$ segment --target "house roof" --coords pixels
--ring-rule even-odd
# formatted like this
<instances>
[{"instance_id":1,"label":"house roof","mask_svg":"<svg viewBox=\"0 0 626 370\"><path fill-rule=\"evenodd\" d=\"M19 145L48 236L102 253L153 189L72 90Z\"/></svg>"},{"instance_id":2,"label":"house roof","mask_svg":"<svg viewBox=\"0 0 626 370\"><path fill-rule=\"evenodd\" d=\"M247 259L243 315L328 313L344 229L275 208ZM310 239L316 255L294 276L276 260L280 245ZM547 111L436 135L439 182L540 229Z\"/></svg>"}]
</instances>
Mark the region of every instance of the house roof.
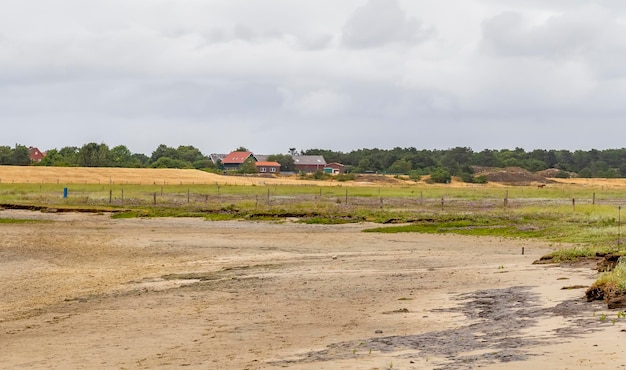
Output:
<instances>
[{"instance_id":1,"label":"house roof","mask_svg":"<svg viewBox=\"0 0 626 370\"><path fill-rule=\"evenodd\" d=\"M298 155L293 157L295 165L324 165L327 163L326 162L323 156L319 155Z\"/></svg>"},{"instance_id":2,"label":"house roof","mask_svg":"<svg viewBox=\"0 0 626 370\"><path fill-rule=\"evenodd\" d=\"M328 167L332 166L337 167L345 167L344 165L336 162L332 162L325 165Z\"/></svg>"},{"instance_id":3,"label":"house roof","mask_svg":"<svg viewBox=\"0 0 626 370\"><path fill-rule=\"evenodd\" d=\"M239 164L244 163L251 155L253 157L252 152L232 152L222 159L222 163L227 164Z\"/></svg>"},{"instance_id":4,"label":"house roof","mask_svg":"<svg viewBox=\"0 0 626 370\"><path fill-rule=\"evenodd\" d=\"M218 160L221 161L227 156L227 154L223 154L213 153L209 155L209 156L212 161L217 164Z\"/></svg>"},{"instance_id":5,"label":"house roof","mask_svg":"<svg viewBox=\"0 0 626 370\"><path fill-rule=\"evenodd\" d=\"M280 163L271 161L270 162L264 161L262 162L256 162L256 166L259 167L263 166L268 167L280 167Z\"/></svg>"},{"instance_id":6,"label":"house roof","mask_svg":"<svg viewBox=\"0 0 626 370\"><path fill-rule=\"evenodd\" d=\"M37 148L32 146L28 148L29 154L30 159L36 161L40 161L46 156L46 152L42 152Z\"/></svg>"}]
</instances>

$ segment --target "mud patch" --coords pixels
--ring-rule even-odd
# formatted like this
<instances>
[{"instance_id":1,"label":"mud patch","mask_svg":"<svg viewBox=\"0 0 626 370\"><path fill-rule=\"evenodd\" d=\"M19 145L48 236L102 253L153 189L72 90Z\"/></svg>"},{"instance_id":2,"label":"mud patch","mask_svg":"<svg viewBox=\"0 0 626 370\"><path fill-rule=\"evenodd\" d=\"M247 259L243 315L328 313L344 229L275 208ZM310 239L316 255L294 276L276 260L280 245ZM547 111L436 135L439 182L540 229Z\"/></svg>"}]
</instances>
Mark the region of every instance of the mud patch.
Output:
<instances>
[{"instance_id":1,"label":"mud patch","mask_svg":"<svg viewBox=\"0 0 626 370\"><path fill-rule=\"evenodd\" d=\"M280 366L351 359L365 357L373 352L390 353L397 353L396 357L411 362L426 359L437 369L465 369L490 364L525 360L534 355L531 348L541 345L563 342L565 338L601 329L602 325L594 318L592 313L596 306L585 303L583 299L570 300L548 308L542 307L531 287L513 287L504 289L483 290L454 297L460 303L458 307L432 311L436 313L462 313L467 319L468 324L458 328L415 335L377 337L331 344L326 349L303 354L300 358L271 363ZM555 318L559 323L566 322L547 329L542 335L528 336L524 330L538 325L540 320ZM363 348L368 350L365 355L362 351L356 352L354 348Z\"/></svg>"}]
</instances>

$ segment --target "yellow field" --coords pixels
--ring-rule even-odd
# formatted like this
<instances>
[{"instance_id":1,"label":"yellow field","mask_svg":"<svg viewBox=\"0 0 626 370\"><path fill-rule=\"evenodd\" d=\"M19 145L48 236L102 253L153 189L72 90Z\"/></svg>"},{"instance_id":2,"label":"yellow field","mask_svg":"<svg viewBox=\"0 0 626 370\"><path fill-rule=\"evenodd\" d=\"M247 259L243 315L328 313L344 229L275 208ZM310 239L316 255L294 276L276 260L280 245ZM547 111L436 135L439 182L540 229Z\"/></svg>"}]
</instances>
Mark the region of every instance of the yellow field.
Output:
<instances>
[{"instance_id":1,"label":"yellow field","mask_svg":"<svg viewBox=\"0 0 626 370\"><path fill-rule=\"evenodd\" d=\"M225 176L192 169L163 169L141 168L107 168L85 167L51 167L29 166L0 166L0 184L14 183L21 184L27 183L56 184L101 184L176 185L226 184L231 185L303 185L336 186L337 181L311 181L301 180L294 176L283 176L276 178L270 178L251 176ZM343 182L342 186L356 185L367 186L367 183Z\"/></svg>"},{"instance_id":2,"label":"yellow field","mask_svg":"<svg viewBox=\"0 0 626 370\"><path fill-rule=\"evenodd\" d=\"M329 186L380 186L391 186L396 185L405 186L416 183L412 181L402 181L389 176L374 176L362 181L349 181L340 183L336 181L321 181L301 180L296 176L280 176L276 178L268 178L252 176L226 176L190 169L117 168L75 167L7 166L0 166L0 184L12 183L71 184L95 184L180 185L222 184L235 185L306 185ZM570 179L549 179L561 185L580 187L612 189L626 189L626 179L593 179L574 178ZM456 181L449 185L431 185L433 186L460 187L477 186L474 184L468 184ZM503 185L491 182L486 186L499 187Z\"/></svg>"},{"instance_id":3,"label":"yellow field","mask_svg":"<svg viewBox=\"0 0 626 370\"><path fill-rule=\"evenodd\" d=\"M569 179L550 179L561 184L593 188L614 189L626 189L626 179L622 178L615 178L611 179L601 178L571 178Z\"/></svg>"}]
</instances>

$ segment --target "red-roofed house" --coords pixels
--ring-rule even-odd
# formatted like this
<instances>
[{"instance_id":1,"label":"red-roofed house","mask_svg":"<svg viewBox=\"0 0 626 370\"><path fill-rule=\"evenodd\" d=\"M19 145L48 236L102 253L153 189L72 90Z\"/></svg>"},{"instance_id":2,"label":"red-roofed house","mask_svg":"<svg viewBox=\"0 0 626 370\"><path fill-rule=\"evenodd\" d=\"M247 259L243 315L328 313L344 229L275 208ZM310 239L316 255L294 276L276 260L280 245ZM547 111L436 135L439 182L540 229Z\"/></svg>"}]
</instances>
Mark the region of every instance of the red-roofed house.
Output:
<instances>
[{"instance_id":1,"label":"red-roofed house","mask_svg":"<svg viewBox=\"0 0 626 370\"><path fill-rule=\"evenodd\" d=\"M41 152L38 148L30 146L28 150L29 151L29 155L31 162L36 163L41 162L46 155L46 153L45 152Z\"/></svg>"},{"instance_id":2,"label":"red-roofed house","mask_svg":"<svg viewBox=\"0 0 626 370\"><path fill-rule=\"evenodd\" d=\"M256 162L256 166L257 172L262 173L272 173L272 174L281 172L280 171L280 163L276 162L269 162L266 161L262 162Z\"/></svg>"},{"instance_id":3,"label":"red-roofed house","mask_svg":"<svg viewBox=\"0 0 626 370\"><path fill-rule=\"evenodd\" d=\"M253 152L232 152L222 159L222 164L225 170L238 170L243 163L249 158L252 158L256 163L256 159L252 153Z\"/></svg>"}]
</instances>

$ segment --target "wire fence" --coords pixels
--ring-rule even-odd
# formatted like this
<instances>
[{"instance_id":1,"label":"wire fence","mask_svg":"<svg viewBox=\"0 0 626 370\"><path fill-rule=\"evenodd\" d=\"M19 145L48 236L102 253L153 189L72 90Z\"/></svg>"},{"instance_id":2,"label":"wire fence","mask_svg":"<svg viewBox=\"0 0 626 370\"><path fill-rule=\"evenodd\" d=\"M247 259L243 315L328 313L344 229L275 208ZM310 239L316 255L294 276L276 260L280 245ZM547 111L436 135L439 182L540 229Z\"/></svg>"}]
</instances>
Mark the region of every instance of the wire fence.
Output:
<instances>
[{"instance_id":1,"label":"wire fence","mask_svg":"<svg viewBox=\"0 0 626 370\"><path fill-rule=\"evenodd\" d=\"M129 207L136 206L208 208L218 209L226 207L251 208L303 208L313 209L330 207L348 209L364 208L373 209L400 210L482 211L512 209L532 206L545 207L570 207L574 210L578 207L593 205L609 205L618 207L626 203L626 194L619 192L554 192L545 195L540 192L521 189L504 190L500 189L454 190L438 188L430 189L366 188L350 187L282 186L278 185L260 186L240 186L213 184L209 185L107 185L66 185L62 187L48 184L31 184L12 187L0 184L0 203L9 204L24 203L63 206L96 206Z\"/></svg>"}]
</instances>

